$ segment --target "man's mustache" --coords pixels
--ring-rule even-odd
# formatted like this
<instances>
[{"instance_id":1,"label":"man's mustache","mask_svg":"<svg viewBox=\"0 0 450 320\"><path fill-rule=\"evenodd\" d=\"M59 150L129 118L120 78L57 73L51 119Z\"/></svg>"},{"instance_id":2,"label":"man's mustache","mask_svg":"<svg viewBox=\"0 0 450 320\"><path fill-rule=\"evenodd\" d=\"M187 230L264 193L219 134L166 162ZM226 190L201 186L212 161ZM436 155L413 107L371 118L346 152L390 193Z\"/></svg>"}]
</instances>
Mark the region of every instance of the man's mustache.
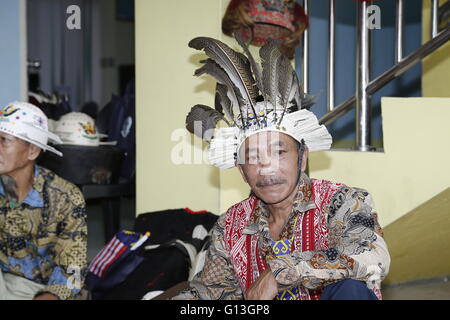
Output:
<instances>
[{"instance_id":1,"label":"man's mustache","mask_svg":"<svg viewBox=\"0 0 450 320\"><path fill-rule=\"evenodd\" d=\"M256 184L257 187L264 187L278 184L282 184L287 182L287 180L282 178L276 177L268 177L260 181L259 180Z\"/></svg>"}]
</instances>

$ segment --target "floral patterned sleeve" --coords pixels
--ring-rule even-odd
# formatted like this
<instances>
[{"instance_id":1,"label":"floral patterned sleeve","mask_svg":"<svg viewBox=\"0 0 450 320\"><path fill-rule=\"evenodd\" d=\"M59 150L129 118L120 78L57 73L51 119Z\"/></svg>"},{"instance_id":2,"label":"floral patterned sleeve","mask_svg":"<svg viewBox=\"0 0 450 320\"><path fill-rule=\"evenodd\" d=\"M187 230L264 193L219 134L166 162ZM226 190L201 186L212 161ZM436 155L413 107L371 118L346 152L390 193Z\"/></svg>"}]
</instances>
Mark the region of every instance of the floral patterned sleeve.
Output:
<instances>
[{"instance_id":1,"label":"floral patterned sleeve","mask_svg":"<svg viewBox=\"0 0 450 320\"><path fill-rule=\"evenodd\" d=\"M381 228L378 222L372 199L369 193L362 189L343 187L336 193L325 212L328 212L329 246L328 250L299 252L297 251L290 255L276 257L270 256L267 261L278 284L280 290L284 290L300 284L309 289L318 289L330 283L347 278L365 281L370 289L379 289L381 281L385 278L389 270L390 258Z\"/></svg>"},{"instance_id":2,"label":"floral patterned sleeve","mask_svg":"<svg viewBox=\"0 0 450 320\"><path fill-rule=\"evenodd\" d=\"M243 299L242 291L237 280L227 251L224 246L224 238L223 240L225 215L222 215L218 220L212 230L212 235L211 244L207 253L203 270L196 275L190 283L190 287L172 299L176 300L236 300Z\"/></svg>"}]
</instances>

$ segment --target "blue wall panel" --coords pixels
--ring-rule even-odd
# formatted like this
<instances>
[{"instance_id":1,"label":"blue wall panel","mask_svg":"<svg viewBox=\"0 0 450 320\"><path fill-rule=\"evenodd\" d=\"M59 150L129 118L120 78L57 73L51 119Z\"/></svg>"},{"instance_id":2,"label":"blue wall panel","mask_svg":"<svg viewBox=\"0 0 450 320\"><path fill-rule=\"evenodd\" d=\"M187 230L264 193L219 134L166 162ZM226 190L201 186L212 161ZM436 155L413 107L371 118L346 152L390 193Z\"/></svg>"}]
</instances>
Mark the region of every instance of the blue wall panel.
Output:
<instances>
[{"instance_id":1,"label":"blue wall panel","mask_svg":"<svg viewBox=\"0 0 450 320\"><path fill-rule=\"evenodd\" d=\"M344 101L355 93L355 74L356 52L355 46L356 36L355 26L356 22L356 0L336 0L336 38L335 101L337 105ZM310 0L310 89L310 94L319 94L317 103L312 110L320 117L326 113L327 97L328 22L328 0ZM394 64L395 6L395 0L384 0L375 2L381 8L381 29L373 29L372 56L372 79L384 72ZM372 139L382 139L381 108L381 97L386 96L404 97L421 95L421 67L420 63L400 77L392 82L372 96L373 111L372 116ZM422 6L422 0L410 0L405 3L405 25L404 56L410 53L421 45L421 36L422 28L421 24ZM355 140L355 113L354 109L328 127L335 140L343 139L348 140ZM297 48L297 72L301 74L301 48Z\"/></svg>"},{"instance_id":2,"label":"blue wall panel","mask_svg":"<svg viewBox=\"0 0 450 320\"><path fill-rule=\"evenodd\" d=\"M0 0L0 107L12 101L21 99L22 90L21 63L21 52L26 49L21 47L21 40L22 38L20 24L21 24L20 5L21 1L15 0Z\"/></svg>"}]
</instances>

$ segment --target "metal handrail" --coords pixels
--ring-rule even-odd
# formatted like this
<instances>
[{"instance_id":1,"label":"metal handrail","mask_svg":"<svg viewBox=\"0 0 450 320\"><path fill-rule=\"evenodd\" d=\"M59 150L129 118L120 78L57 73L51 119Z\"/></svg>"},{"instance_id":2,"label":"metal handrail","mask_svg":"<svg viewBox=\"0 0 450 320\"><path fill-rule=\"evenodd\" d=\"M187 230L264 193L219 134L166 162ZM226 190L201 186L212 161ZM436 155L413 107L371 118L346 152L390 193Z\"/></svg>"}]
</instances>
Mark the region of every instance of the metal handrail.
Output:
<instances>
[{"instance_id":1,"label":"metal handrail","mask_svg":"<svg viewBox=\"0 0 450 320\"><path fill-rule=\"evenodd\" d=\"M438 0L431 0L431 40L424 44L415 51L403 58L404 0L396 0L396 40L394 66L375 79L370 80L370 31L367 25L367 8L371 2L363 1L358 3L357 38L356 93L338 106L334 106L335 82L334 75L335 61L334 57L335 51L335 0L330 0L329 13L329 47L328 70L328 96L327 102L328 112L318 121L322 124L329 125L352 109L356 105L357 109L356 136L356 149L362 151L369 151L374 149L370 146L371 136L371 124L370 120L371 112L370 96L391 81L401 75L438 48L450 40L450 26L438 33ZM303 42L303 81L307 93L309 85L308 53L309 45L309 33L305 31ZM303 0L304 8L308 10L308 0Z\"/></svg>"},{"instance_id":2,"label":"metal handrail","mask_svg":"<svg viewBox=\"0 0 450 320\"><path fill-rule=\"evenodd\" d=\"M395 65L378 77L370 82L367 88L367 92L370 94L374 93L392 80L401 75L422 59L450 40L450 27L447 27L440 32L437 36L423 45L418 49L403 59L400 63ZM357 98L353 96L348 99L320 118L319 122L325 125L329 125L352 109L354 106Z\"/></svg>"}]
</instances>

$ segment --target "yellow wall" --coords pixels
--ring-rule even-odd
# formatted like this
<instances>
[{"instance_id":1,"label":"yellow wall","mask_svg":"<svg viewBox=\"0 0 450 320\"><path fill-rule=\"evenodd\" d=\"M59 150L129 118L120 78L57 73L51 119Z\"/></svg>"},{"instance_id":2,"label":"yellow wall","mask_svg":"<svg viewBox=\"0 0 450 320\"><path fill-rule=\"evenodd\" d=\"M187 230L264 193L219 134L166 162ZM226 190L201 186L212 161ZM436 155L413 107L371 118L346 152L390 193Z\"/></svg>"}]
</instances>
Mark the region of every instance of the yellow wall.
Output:
<instances>
[{"instance_id":1,"label":"yellow wall","mask_svg":"<svg viewBox=\"0 0 450 320\"><path fill-rule=\"evenodd\" d=\"M380 223L384 227L396 220L450 186L450 170L446 170L450 161L450 127L447 122L450 117L450 98L382 98L382 110L384 145L384 152L371 153L344 151L331 151L311 153L309 159L309 171L311 177L341 182L351 186L365 188L373 195L376 207L379 213ZM225 210L231 205L245 198L249 191L236 169L221 172L221 211Z\"/></svg>"},{"instance_id":2,"label":"yellow wall","mask_svg":"<svg viewBox=\"0 0 450 320\"><path fill-rule=\"evenodd\" d=\"M172 158L173 153L181 148L193 154L187 156L188 160L200 162L206 146L197 140L193 144L192 137L184 128L186 115L192 106L199 103L213 105L215 82L209 77L196 78L192 75L204 55L186 46L190 39L200 35L215 37L233 45L233 40L223 35L220 26L220 22L229 1L193 0L188 1L170 0L160 1L136 0L137 128L137 214L159 210L187 207L197 210L205 209L220 215L230 206L247 197L249 189L242 179L237 169L221 171L206 164L175 164ZM414 248L402 245L425 230L432 234L433 226L424 229L428 215L442 219L442 211L433 202L426 202L447 190L441 204L448 204L448 188L450 184L450 172L447 168L450 161L450 98L382 98L383 137L384 153L367 153L343 151L318 152L310 155L309 171L311 177L337 181L369 190L373 196L378 210L381 224L385 228L387 240L393 255L393 268L387 282L395 283L432 276L433 272L405 258ZM450 54L450 43L423 62L423 96L449 96ZM420 243L419 254L413 257L420 259L432 253L433 261L439 258L431 241ZM424 0L424 40L427 33L427 5L430 1ZM445 274L449 263L445 262L433 269ZM411 225L416 229L414 235L409 233ZM434 226L442 226L435 218ZM405 267L411 270L405 274Z\"/></svg>"},{"instance_id":3,"label":"yellow wall","mask_svg":"<svg viewBox=\"0 0 450 320\"><path fill-rule=\"evenodd\" d=\"M195 78L193 73L204 55L188 47L187 43L196 36L203 35L218 38L230 44L235 42L222 34L220 23L229 0L216 1L206 0L177 1L173 0L160 1L136 0L137 124L137 213L175 208L190 207L195 210L205 209L219 214L248 195L249 190L236 169L221 171L206 164L175 164L172 160L172 154L182 148L192 153L187 159L199 161L198 156L206 146L196 141L193 147L192 136L184 130L185 117L192 105L199 104L213 105L215 82L209 77ZM421 192L421 186L430 182L429 176L420 174L422 169L415 159L430 160L426 155L410 153L421 140L425 149L429 149L428 142L433 140L432 130L445 130L434 127L433 121L444 121L443 113L448 116L448 100L394 99L383 99L383 109L384 145L386 152L379 154L335 151L311 154L311 176L344 182L353 186L365 187L374 194L381 217L382 224L387 225L443 189L445 174L440 174L439 165L430 168L439 181ZM450 71L449 60L437 57L424 64L423 84L426 95L445 95ZM389 173L401 172L400 180L393 181ZM426 122L424 127L418 122L431 117L437 118ZM447 131L436 138L445 146L444 135ZM430 115L424 105L437 110ZM417 127L426 132L417 136ZM448 153L444 153L444 159L448 160ZM431 78L438 79L431 85ZM434 66L439 59L439 67ZM436 160L443 165L443 160Z\"/></svg>"},{"instance_id":4,"label":"yellow wall","mask_svg":"<svg viewBox=\"0 0 450 320\"><path fill-rule=\"evenodd\" d=\"M153 1L145 0L136 0L136 60L137 108L136 112L137 126L137 163L136 202L138 214L158 210L189 207L195 210L205 209L217 213L219 208L219 174L217 170L205 164L188 164L176 165L170 156L184 138L185 149L193 153L190 159L194 161L194 149L198 153L205 146L200 144L193 148L190 140L192 136L184 130L185 117L192 106L199 103L209 105L213 103L214 83L203 78L195 78L193 74L202 56L186 45L193 38L200 35L217 37L221 35L220 23L223 5L221 1L201 0L180 1L176 0ZM172 139L172 135L177 133L182 134Z\"/></svg>"},{"instance_id":5,"label":"yellow wall","mask_svg":"<svg viewBox=\"0 0 450 320\"><path fill-rule=\"evenodd\" d=\"M198 36L207 36L219 39L238 50L236 42L231 38L224 35L221 30L221 21L229 1L193 0L188 1L170 0L160 1L136 0L136 43L137 119L137 181L136 190L137 214L147 212L172 208L190 207L195 210L205 209L217 214L222 213L238 200L245 198L249 191L236 169L221 171L206 164L174 164L171 158L172 153L184 147L192 152L191 160L198 162L199 151L206 152L206 146L184 130L185 118L191 107L196 104L214 105L215 80L208 76L197 78L192 75L205 55L186 46L191 39ZM252 46L251 51L256 57L258 48ZM178 140L170 139L175 129ZM185 142L180 146L181 138Z\"/></svg>"},{"instance_id":6,"label":"yellow wall","mask_svg":"<svg viewBox=\"0 0 450 320\"><path fill-rule=\"evenodd\" d=\"M424 59L422 66L422 95L425 97L450 97L450 42L447 42L446 44ZM423 43L427 42L430 38L430 8L431 0L423 0L423 33L422 35ZM440 3L441 4L448 0L441 0Z\"/></svg>"},{"instance_id":7,"label":"yellow wall","mask_svg":"<svg viewBox=\"0 0 450 320\"><path fill-rule=\"evenodd\" d=\"M450 243L450 188L447 189L410 212L385 228L384 233L391 257L391 263L389 275L382 284L397 284L416 280L433 278L450 275L450 254L448 254L448 247Z\"/></svg>"},{"instance_id":8,"label":"yellow wall","mask_svg":"<svg viewBox=\"0 0 450 320\"><path fill-rule=\"evenodd\" d=\"M318 178L339 181L351 186L355 186L365 188L372 193L377 208L379 213L381 226L386 226L444 190L450 186L450 170L447 170L450 159L450 127L447 122L450 117L450 98L382 98L382 112L384 147L384 153L371 153L340 151L332 151L312 153L310 157L310 176Z\"/></svg>"}]
</instances>

